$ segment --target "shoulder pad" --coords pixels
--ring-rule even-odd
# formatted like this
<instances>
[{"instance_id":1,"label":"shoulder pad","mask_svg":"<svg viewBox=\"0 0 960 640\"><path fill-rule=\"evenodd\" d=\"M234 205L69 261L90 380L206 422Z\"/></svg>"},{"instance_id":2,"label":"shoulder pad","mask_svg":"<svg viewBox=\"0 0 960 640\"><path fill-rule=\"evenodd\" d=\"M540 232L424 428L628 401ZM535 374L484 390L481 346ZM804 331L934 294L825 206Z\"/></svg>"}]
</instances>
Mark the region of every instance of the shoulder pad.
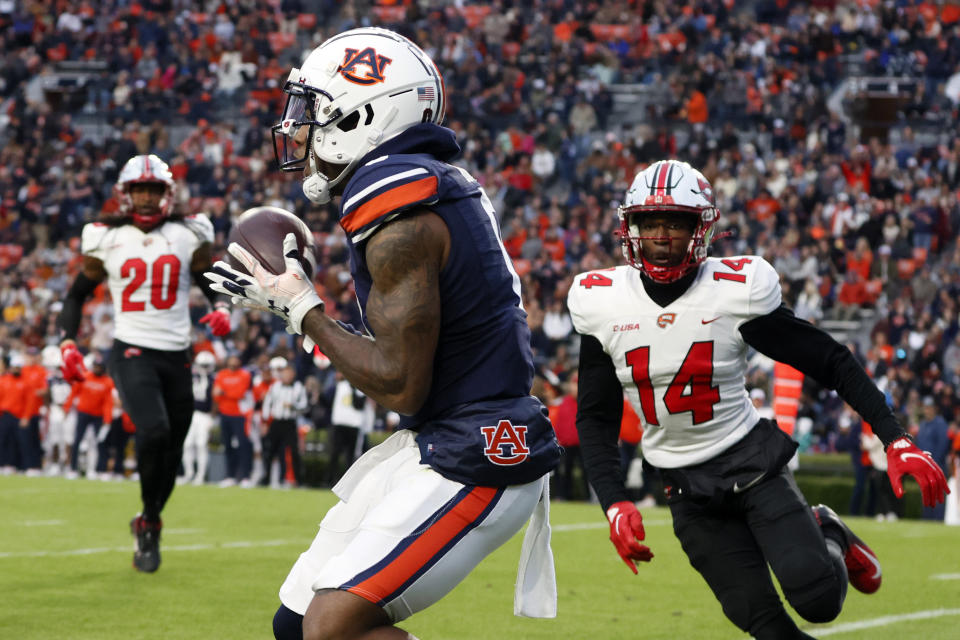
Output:
<instances>
[{"instance_id":1,"label":"shoulder pad","mask_svg":"<svg viewBox=\"0 0 960 640\"><path fill-rule=\"evenodd\" d=\"M101 257L96 253L102 249L103 240L107 233L113 228L103 223L95 222L84 224L81 235L81 254L86 255L90 255L96 257Z\"/></svg>"},{"instance_id":2,"label":"shoulder pad","mask_svg":"<svg viewBox=\"0 0 960 640\"><path fill-rule=\"evenodd\" d=\"M632 267L626 266L619 266L614 268L599 269L579 274L575 277L568 292L567 304L575 329L582 334L593 334L596 330L597 321L602 321L610 305L615 305L622 281L626 279Z\"/></svg>"},{"instance_id":3,"label":"shoulder pad","mask_svg":"<svg viewBox=\"0 0 960 640\"><path fill-rule=\"evenodd\" d=\"M214 229L212 223L207 215L203 213L198 213L184 217L183 221L185 226L196 235L201 244L208 243L212 243L214 239Z\"/></svg>"}]
</instances>

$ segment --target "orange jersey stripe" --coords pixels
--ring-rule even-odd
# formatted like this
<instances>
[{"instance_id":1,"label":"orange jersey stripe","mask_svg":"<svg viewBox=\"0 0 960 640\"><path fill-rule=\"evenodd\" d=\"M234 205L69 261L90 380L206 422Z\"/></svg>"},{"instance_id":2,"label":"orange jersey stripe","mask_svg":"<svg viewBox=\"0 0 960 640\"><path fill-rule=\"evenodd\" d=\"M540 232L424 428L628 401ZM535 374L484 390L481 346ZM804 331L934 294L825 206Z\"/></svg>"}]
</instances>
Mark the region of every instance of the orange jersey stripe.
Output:
<instances>
[{"instance_id":1,"label":"orange jersey stripe","mask_svg":"<svg viewBox=\"0 0 960 640\"><path fill-rule=\"evenodd\" d=\"M433 524L385 567L374 575L346 590L377 604L395 592L428 563L449 543L465 529L472 526L477 518L487 509L498 494L499 490L493 487L476 487L456 505Z\"/></svg>"},{"instance_id":2,"label":"orange jersey stripe","mask_svg":"<svg viewBox=\"0 0 960 640\"><path fill-rule=\"evenodd\" d=\"M436 176L431 176L396 187L371 199L344 217L340 224L347 233L352 233L384 214L390 212L417 201L426 199L437 193L438 182Z\"/></svg>"}]
</instances>

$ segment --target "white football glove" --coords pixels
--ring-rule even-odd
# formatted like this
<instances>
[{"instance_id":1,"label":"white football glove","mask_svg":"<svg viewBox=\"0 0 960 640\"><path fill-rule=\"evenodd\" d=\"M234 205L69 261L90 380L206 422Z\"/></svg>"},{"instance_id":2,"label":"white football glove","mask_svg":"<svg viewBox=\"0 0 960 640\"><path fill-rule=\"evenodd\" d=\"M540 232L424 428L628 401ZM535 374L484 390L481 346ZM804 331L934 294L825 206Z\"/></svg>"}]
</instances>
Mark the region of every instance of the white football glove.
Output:
<instances>
[{"instance_id":1,"label":"white football glove","mask_svg":"<svg viewBox=\"0 0 960 640\"><path fill-rule=\"evenodd\" d=\"M211 272L205 272L204 276L212 282L211 289L231 296L231 301L244 307L272 312L286 321L292 333L302 334L302 321L308 310L318 306L323 310L323 302L301 266L296 237L292 232L285 236L283 243L283 252L286 269L281 275L274 275L264 269L257 259L235 242L230 244L227 249L253 277L234 269L222 261L215 262Z\"/></svg>"}]
</instances>

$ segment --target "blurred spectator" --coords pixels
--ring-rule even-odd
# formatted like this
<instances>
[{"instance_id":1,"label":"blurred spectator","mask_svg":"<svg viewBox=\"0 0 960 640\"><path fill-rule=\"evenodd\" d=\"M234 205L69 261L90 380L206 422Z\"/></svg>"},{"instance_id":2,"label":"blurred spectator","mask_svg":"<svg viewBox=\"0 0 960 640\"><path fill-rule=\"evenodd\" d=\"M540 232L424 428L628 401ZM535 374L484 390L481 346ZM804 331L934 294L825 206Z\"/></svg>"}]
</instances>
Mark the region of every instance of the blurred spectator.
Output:
<instances>
[{"instance_id":1,"label":"blurred spectator","mask_svg":"<svg viewBox=\"0 0 960 640\"><path fill-rule=\"evenodd\" d=\"M922 420L919 425L915 437L917 447L924 451L929 452L935 462L943 469L945 474L949 472L947 465L947 458L951 445L948 435L948 425L945 419L938 412L936 404L932 397L926 396L922 400L923 409ZM923 506L923 518L943 521L944 515L944 504L939 504L934 508Z\"/></svg>"}]
</instances>

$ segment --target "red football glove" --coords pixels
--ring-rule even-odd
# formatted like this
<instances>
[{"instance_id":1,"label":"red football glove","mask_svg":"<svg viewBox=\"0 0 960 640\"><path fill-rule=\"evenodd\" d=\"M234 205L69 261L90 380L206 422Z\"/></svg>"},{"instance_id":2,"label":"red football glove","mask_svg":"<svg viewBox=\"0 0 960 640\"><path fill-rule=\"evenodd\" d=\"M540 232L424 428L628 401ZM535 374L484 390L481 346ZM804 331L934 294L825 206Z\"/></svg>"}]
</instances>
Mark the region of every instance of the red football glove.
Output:
<instances>
[{"instance_id":1,"label":"red football glove","mask_svg":"<svg viewBox=\"0 0 960 640\"><path fill-rule=\"evenodd\" d=\"M227 307L218 305L215 310L198 319L200 323L209 324L211 330L214 336L221 337L229 334L231 330L230 321L230 313Z\"/></svg>"},{"instance_id":2,"label":"red football glove","mask_svg":"<svg viewBox=\"0 0 960 640\"><path fill-rule=\"evenodd\" d=\"M934 507L937 503L946 501L946 494L950 493L944 473L929 453L918 449L908 437L901 437L890 444L886 449L888 464L887 472L893 489L897 497L901 498L904 494L902 483L902 475L907 474L912 475L921 487L923 504L928 507Z\"/></svg>"},{"instance_id":3,"label":"red football glove","mask_svg":"<svg viewBox=\"0 0 960 640\"><path fill-rule=\"evenodd\" d=\"M640 544L637 540L643 540L645 536L641 515L631 501L621 501L612 505L606 512L610 525L610 539L622 559L634 574L638 573L636 566L637 561L648 562L653 558L653 554L647 546Z\"/></svg>"},{"instance_id":4,"label":"red football glove","mask_svg":"<svg viewBox=\"0 0 960 640\"><path fill-rule=\"evenodd\" d=\"M71 341L61 345L61 354L63 363L61 367L61 374L66 382L71 383L79 382L84 380L87 372L83 362L83 356L79 351L74 343Z\"/></svg>"}]
</instances>

